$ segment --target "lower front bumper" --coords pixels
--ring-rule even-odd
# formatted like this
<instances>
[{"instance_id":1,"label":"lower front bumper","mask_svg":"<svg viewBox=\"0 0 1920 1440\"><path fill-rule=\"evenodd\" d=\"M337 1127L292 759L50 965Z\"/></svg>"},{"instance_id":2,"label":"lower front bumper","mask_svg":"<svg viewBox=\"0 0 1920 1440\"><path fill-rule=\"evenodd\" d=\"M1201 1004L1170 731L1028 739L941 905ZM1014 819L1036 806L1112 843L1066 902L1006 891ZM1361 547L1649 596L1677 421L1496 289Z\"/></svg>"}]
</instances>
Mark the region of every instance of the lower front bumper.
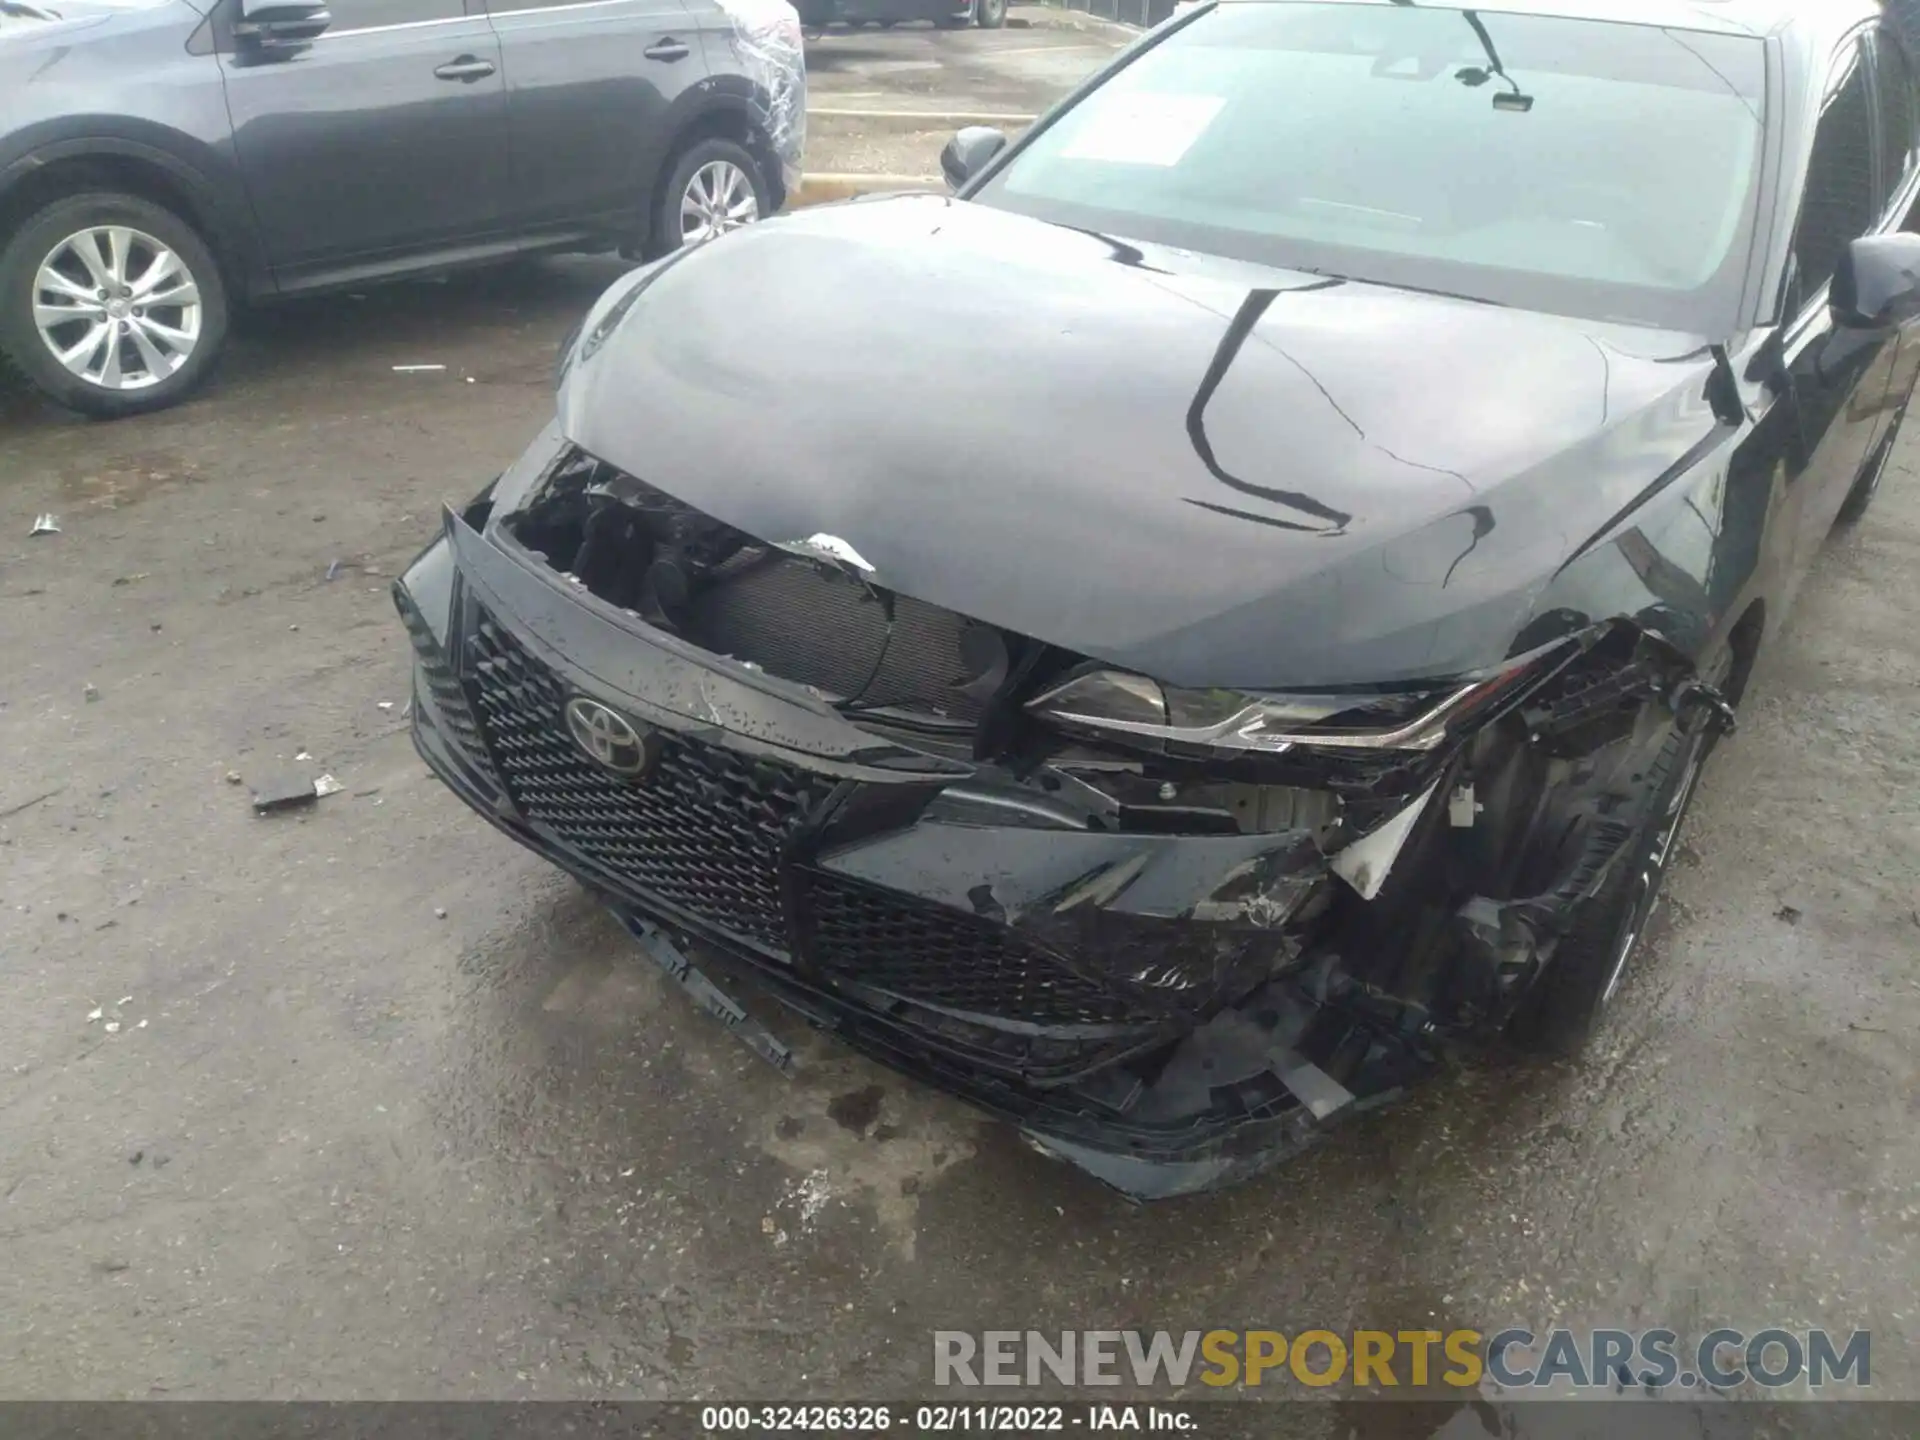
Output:
<instances>
[{"instance_id":1,"label":"lower front bumper","mask_svg":"<svg viewBox=\"0 0 1920 1440\"><path fill-rule=\"evenodd\" d=\"M486 583L509 576L463 572L450 587L452 657L416 612L408 617L422 659L415 680L414 743L434 773L490 823L598 891L632 930L658 924L729 985L753 987L874 1059L1016 1124L1034 1144L1137 1199L1165 1198L1229 1184L1299 1152L1334 1123L1384 1103L1431 1066L1428 1044L1341 1003L1335 976L1306 959L1274 965L1283 937L1259 924L1192 921L1195 903L1282 855L1284 837L1148 836L938 823L925 819L924 803L941 785L876 782L774 766L712 727L668 742L712 752L648 781L645 804L680 804L667 823L586 770L565 739L559 697L581 690L634 714L649 715L643 678L610 686L611 662L595 652L584 609L564 594L550 609L529 589L509 600ZM1162 967L1203 954L1218 985L1178 1003L1115 998L1148 951ZM1120 868L1128 884L1072 910L1077 959L1065 968L1022 913L1056 919L1049 895ZM760 852L700 808L737 793L784 828L778 848ZM618 647L624 673L640 678L649 663L643 639ZM702 698L742 714L717 672ZM498 558L480 556L469 531L462 545L488 573ZM1102 963L1116 976L1106 991L1088 973ZM1251 984L1230 979L1245 962L1257 967Z\"/></svg>"},{"instance_id":2,"label":"lower front bumper","mask_svg":"<svg viewBox=\"0 0 1920 1440\"><path fill-rule=\"evenodd\" d=\"M697 920L656 901L641 904L622 894L604 872L520 822L437 728L429 690L418 685L412 737L420 756L455 794L495 827L597 892L641 944L648 923L665 927L707 968L737 991L762 994L870 1058L1016 1125L1034 1148L1083 1170L1136 1201L1167 1199L1228 1186L1299 1154L1337 1124L1388 1103L1432 1069L1431 1058L1414 1043L1373 1043L1364 1069L1345 1084L1298 1071L1304 1060L1285 1043L1313 1029L1319 1007L1296 985L1277 983L1175 1041L1152 1087L1105 1072L1082 1086L1041 1088L968 1066L887 1017L775 967ZM1298 1098L1287 1081L1312 1093L1311 1104Z\"/></svg>"}]
</instances>

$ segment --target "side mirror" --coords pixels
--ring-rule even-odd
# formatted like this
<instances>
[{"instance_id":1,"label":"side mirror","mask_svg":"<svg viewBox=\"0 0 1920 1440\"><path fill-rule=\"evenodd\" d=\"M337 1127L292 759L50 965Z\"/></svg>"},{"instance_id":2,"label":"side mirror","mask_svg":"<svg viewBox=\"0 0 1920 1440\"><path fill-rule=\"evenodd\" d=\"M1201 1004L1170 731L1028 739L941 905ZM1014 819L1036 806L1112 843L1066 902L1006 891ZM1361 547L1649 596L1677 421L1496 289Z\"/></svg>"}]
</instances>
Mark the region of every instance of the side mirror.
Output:
<instances>
[{"instance_id":1,"label":"side mirror","mask_svg":"<svg viewBox=\"0 0 1920 1440\"><path fill-rule=\"evenodd\" d=\"M1008 143L1007 135L995 127L971 126L960 129L947 143L941 153L941 168L949 186L956 191L986 166Z\"/></svg>"},{"instance_id":2,"label":"side mirror","mask_svg":"<svg viewBox=\"0 0 1920 1440\"><path fill-rule=\"evenodd\" d=\"M242 44L258 52L282 51L301 48L326 31L332 18L323 0L240 0L240 17L233 25L233 34Z\"/></svg>"},{"instance_id":3,"label":"side mirror","mask_svg":"<svg viewBox=\"0 0 1920 1440\"><path fill-rule=\"evenodd\" d=\"M1886 330L1920 317L1920 235L1900 232L1854 239L1843 256L1829 286L1829 304L1836 327L1857 330Z\"/></svg>"}]
</instances>

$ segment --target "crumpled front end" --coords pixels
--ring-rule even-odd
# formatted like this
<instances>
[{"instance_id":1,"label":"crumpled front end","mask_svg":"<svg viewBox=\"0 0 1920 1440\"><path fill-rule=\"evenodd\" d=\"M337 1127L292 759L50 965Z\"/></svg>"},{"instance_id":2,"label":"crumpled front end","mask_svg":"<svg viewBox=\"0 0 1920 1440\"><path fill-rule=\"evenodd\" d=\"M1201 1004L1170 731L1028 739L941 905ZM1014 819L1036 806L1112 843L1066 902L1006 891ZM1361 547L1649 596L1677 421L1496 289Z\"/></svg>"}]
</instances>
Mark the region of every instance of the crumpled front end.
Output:
<instances>
[{"instance_id":1,"label":"crumpled front end","mask_svg":"<svg viewBox=\"0 0 1920 1440\"><path fill-rule=\"evenodd\" d=\"M488 819L602 891L635 926L655 923L872 1056L1015 1122L1033 1142L1139 1199L1189 1193L1250 1175L1397 1093L1436 1064L1448 1040L1500 1029L1618 859L1641 800L1635 782L1691 675L1687 662L1646 627L1617 621L1429 692L1261 703L1253 720L1220 693L1188 701L1079 657L896 593L836 536L749 537L548 433L510 484L456 516L395 589L418 653L415 739L434 770Z\"/></svg>"}]
</instances>

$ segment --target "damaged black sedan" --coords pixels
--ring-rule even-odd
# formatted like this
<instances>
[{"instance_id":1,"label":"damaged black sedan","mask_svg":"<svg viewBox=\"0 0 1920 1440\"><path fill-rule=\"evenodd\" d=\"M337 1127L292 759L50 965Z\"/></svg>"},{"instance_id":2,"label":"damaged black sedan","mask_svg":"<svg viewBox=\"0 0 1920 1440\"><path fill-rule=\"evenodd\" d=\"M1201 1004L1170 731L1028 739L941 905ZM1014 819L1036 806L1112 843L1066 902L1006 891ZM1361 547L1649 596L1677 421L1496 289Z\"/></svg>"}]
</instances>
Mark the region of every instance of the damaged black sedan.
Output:
<instances>
[{"instance_id":1,"label":"damaged black sedan","mask_svg":"<svg viewBox=\"0 0 1920 1440\"><path fill-rule=\"evenodd\" d=\"M1015 1122L1035 1144L1139 1198L1186 1193L1243 1177L1406 1088L1455 1044L1505 1036L1562 1054L1580 1047L1631 964L1701 768L1825 534L1872 498L1920 368L1915 85L1907 53L1870 6L1650 5L1632 13L1224 0L1151 33L1018 141L964 131L945 156L958 193L865 200L786 216L637 270L606 294L563 354L557 421L409 569L395 592L418 653L414 736L429 765L483 817L599 890L659 960L743 1028L743 981L865 1052Z\"/></svg>"}]
</instances>

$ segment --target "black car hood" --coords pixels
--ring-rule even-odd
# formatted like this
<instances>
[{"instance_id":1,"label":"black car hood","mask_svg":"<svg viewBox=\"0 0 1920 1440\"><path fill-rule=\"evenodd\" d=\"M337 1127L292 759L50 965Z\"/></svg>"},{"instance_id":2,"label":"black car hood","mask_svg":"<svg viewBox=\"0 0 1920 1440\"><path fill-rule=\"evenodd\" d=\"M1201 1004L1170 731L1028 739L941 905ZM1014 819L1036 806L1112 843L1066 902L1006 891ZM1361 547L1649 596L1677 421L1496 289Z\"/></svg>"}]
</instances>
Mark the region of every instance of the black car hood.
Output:
<instances>
[{"instance_id":1,"label":"black car hood","mask_svg":"<svg viewBox=\"0 0 1920 1440\"><path fill-rule=\"evenodd\" d=\"M1711 362L1699 337L1576 321L1444 297L1141 248L938 196L910 196L799 212L669 262L567 380L562 427L583 448L745 532L776 543L836 536L897 591L1178 684L1274 688L1395 682L1466 674L1504 659L1558 570L1716 427L1704 397Z\"/></svg>"}]
</instances>

